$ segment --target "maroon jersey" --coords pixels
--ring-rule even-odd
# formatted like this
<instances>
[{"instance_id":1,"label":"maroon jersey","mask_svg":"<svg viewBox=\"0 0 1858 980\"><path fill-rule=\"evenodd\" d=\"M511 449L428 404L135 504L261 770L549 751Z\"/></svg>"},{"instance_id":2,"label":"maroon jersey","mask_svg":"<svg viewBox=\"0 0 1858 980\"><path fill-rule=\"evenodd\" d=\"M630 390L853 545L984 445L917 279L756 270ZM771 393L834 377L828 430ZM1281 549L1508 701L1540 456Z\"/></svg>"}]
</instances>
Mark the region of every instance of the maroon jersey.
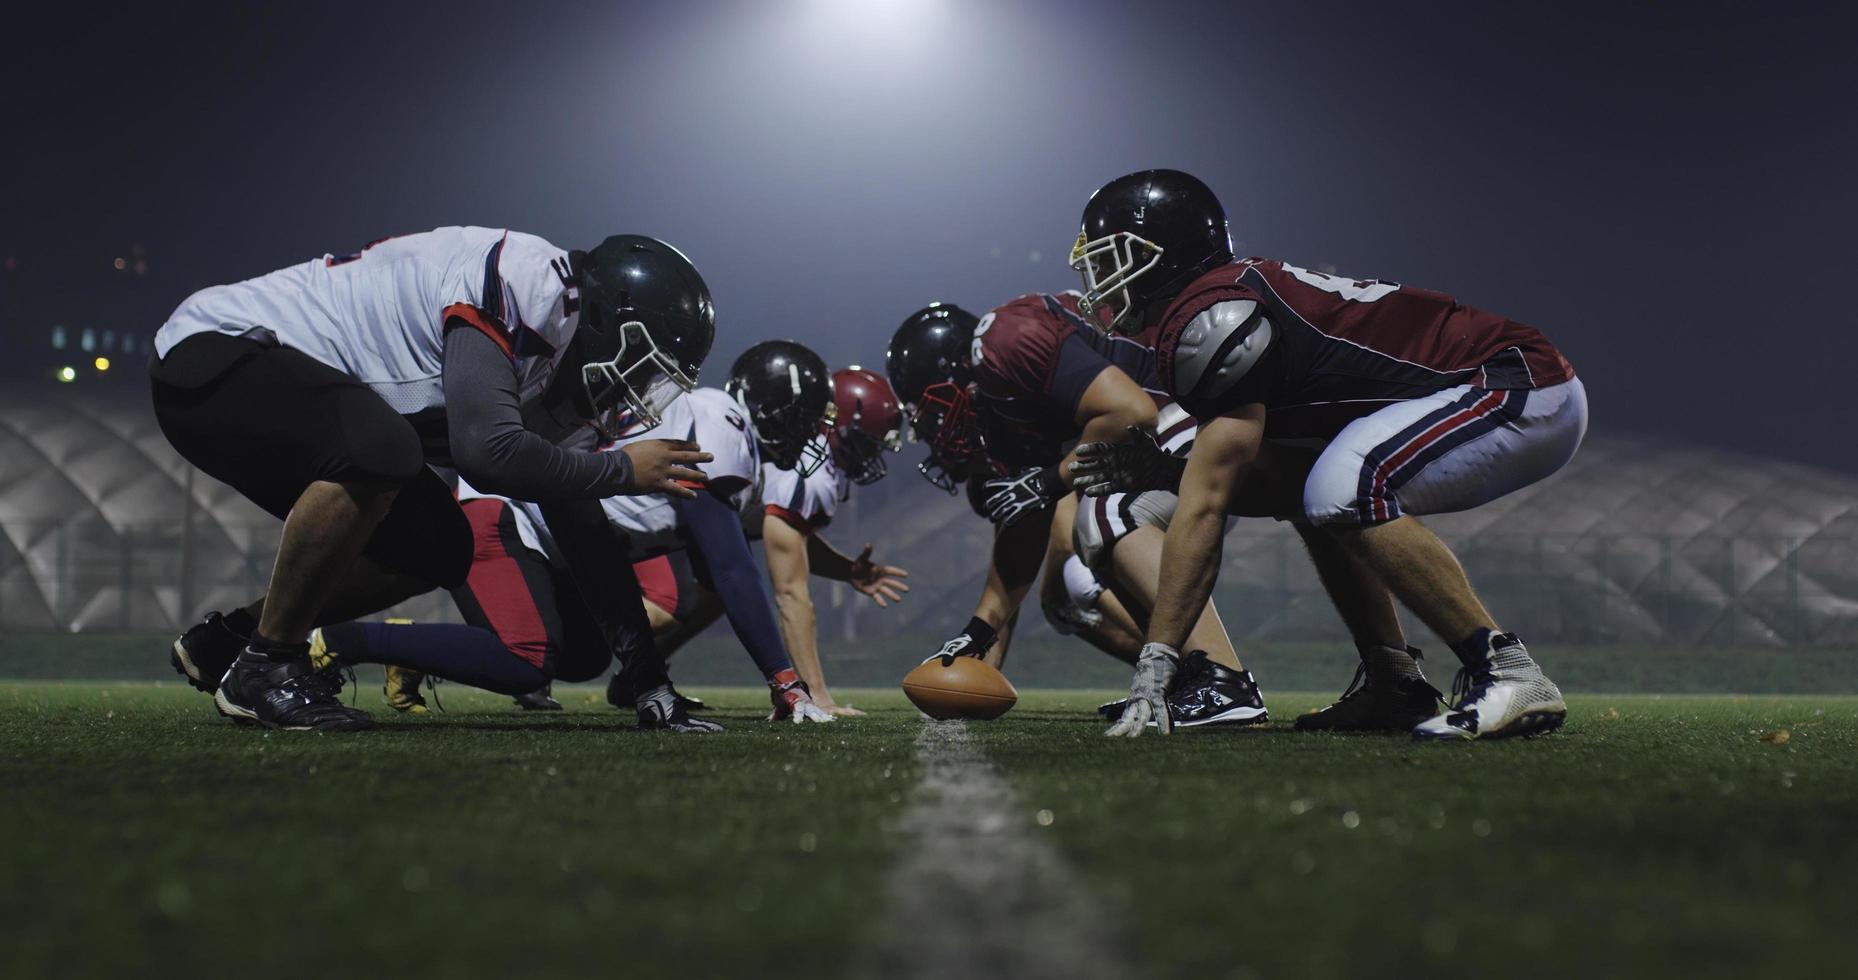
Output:
<instances>
[{"instance_id":1,"label":"maroon jersey","mask_svg":"<svg viewBox=\"0 0 1858 980\"><path fill-rule=\"evenodd\" d=\"M1170 305L1157 330L1158 371L1163 387L1173 392L1173 353L1182 331L1194 317L1222 301L1253 300L1260 304L1277 333L1259 363L1215 404L1193 404L1182 398L1182 406L1199 418L1210 418L1250 403L1267 407L1267 434L1275 439L1330 438L1350 421L1390 404L1466 384L1494 390L1546 387L1572 379L1573 367L1536 328L1462 304L1445 294L1377 280L1356 280L1310 271L1272 259L1248 258L1212 270L1190 284Z\"/></svg>"},{"instance_id":2,"label":"maroon jersey","mask_svg":"<svg viewBox=\"0 0 1858 980\"><path fill-rule=\"evenodd\" d=\"M1076 414L1085 391L1104 369L1118 367L1160 401L1167 400L1158 387L1153 346L1142 338L1112 337L1094 328L1078 309L1076 291L1056 294L1027 293L993 310L977 325L971 354L979 425L989 456L1011 470L1054 463L1062 457L1065 445L1080 437Z\"/></svg>"}]
</instances>

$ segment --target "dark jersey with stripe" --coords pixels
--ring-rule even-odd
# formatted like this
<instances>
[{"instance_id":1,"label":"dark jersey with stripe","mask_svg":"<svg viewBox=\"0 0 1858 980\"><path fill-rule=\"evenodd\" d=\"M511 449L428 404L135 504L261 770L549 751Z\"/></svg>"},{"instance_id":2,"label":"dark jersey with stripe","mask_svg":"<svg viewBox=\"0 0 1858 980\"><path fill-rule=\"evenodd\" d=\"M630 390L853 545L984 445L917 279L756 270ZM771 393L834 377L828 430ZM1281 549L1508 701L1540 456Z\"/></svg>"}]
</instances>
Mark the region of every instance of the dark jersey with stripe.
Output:
<instances>
[{"instance_id":1,"label":"dark jersey with stripe","mask_svg":"<svg viewBox=\"0 0 1858 980\"><path fill-rule=\"evenodd\" d=\"M1163 404L1167 401L1157 380L1155 352L1149 339L1114 337L1094 328L1078 309L1076 291L1056 294L1033 293L1021 296L987 313L976 329L972 354L978 420L988 455L1011 470L1053 464L1082 432L1075 419L1085 391L1104 369L1116 366Z\"/></svg>"},{"instance_id":2,"label":"dark jersey with stripe","mask_svg":"<svg viewBox=\"0 0 1858 980\"><path fill-rule=\"evenodd\" d=\"M1574 377L1572 366L1535 327L1459 303L1445 294L1378 280L1357 280L1311 271L1272 259L1248 258L1210 271L1184 289L1160 320L1156 336L1160 383L1197 417L1210 418L1252 403L1267 407L1267 436L1274 439L1327 439L1353 420L1388 405L1468 383L1489 390L1528 389L1560 384ZM1214 400L1174 391L1172 358L1183 329L1198 315L1217 304L1237 300L1257 301L1277 332L1262 359L1225 395Z\"/></svg>"}]
</instances>

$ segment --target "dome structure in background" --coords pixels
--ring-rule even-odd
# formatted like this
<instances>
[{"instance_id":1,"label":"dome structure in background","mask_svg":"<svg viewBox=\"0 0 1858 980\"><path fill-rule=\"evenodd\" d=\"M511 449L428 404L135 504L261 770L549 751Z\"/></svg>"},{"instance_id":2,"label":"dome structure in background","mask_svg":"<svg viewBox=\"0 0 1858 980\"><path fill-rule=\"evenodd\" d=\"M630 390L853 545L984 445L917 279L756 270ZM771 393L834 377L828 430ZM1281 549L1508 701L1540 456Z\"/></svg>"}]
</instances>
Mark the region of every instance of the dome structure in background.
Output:
<instances>
[{"instance_id":1,"label":"dome structure in background","mask_svg":"<svg viewBox=\"0 0 1858 980\"><path fill-rule=\"evenodd\" d=\"M1624 642L1794 646L1858 646L1858 477L1721 450L1634 438L1593 437L1561 474L1472 512L1426 519L1458 551L1480 592L1506 626L1541 642ZM264 588L282 524L218 482L197 473L167 445L144 400L62 390L0 395L0 626L14 630L177 629L206 611L249 601ZM898 465L887 480L859 489L826 533L844 548L874 542L880 559L909 567L913 591L901 608L879 611L837 584L826 590L819 617L825 641L947 632L959 627L978 594L992 530L959 499L945 496ZM1331 641L1345 637L1291 528L1269 521L1241 521L1230 532L1217 599L1235 638ZM434 592L395 611L415 618L456 620L448 597ZM1047 629L1033 607L1020 620L1023 631Z\"/></svg>"}]
</instances>

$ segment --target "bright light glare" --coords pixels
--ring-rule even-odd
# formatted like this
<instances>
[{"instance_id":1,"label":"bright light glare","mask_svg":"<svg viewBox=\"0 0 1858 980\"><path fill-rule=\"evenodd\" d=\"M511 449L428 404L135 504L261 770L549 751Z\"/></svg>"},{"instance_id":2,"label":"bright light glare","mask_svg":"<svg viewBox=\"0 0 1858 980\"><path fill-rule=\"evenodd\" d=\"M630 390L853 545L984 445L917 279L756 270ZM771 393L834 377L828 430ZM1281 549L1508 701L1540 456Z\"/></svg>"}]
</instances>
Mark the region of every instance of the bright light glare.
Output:
<instances>
[{"instance_id":1,"label":"bright light glare","mask_svg":"<svg viewBox=\"0 0 1858 980\"><path fill-rule=\"evenodd\" d=\"M67 383L74 381L76 377L76 370L70 366L64 366L58 371L57 376L60 381Z\"/></svg>"},{"instance_id":2,"label":"bright light glare","mask_svg":"<svg viewBox=\"0 0 1858 980\"><path fill-rule=\"evenodd\" d=\"M99 356L94 361L95 368L100 372L109 370L111 363L110 358Z\"/></svg>"}]
</instances>

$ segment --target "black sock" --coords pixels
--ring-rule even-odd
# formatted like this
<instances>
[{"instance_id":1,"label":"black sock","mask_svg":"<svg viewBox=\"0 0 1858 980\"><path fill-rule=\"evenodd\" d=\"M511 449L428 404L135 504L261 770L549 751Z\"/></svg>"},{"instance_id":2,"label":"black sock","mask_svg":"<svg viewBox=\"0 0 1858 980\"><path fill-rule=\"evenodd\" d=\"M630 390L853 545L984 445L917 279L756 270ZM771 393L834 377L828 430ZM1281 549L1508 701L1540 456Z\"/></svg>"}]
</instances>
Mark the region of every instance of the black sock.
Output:
<instances>
[{"instance_id":1,"label":"black sock","mask_svg":"<svg viewBox=\"0 0 1858 980\"><path fill-rule=\"evenodd\" d=\"M292 660L307 659L309 654L309 645L307 641L299 643L284 643L268 639L254 631L239 659L274 663Z\"/></svg>"},{"instance_id":2,"label":"black sock","mask_svg":"<svg viewBox=\"0 0 1858 980\"><path fill-rule=\"evenodd\" d=\"M1482 665L1488 662L1490 651L1490 638L1494 631L1488 628L1479 628L1466 637L1450 645L1451 649L1464 665L1471 667Z\"/></svg>"},{"instance_id":3,"label":"black sock","mask_svg":"<svg viewBox=\"0 0 1858 980\"><path fill-rule=\"evenodd\" d=\"M221 620L227 629L241 637L250 638L258 629L258 619L242 607L222 616Z\"/></svg>"}]
</instances>

